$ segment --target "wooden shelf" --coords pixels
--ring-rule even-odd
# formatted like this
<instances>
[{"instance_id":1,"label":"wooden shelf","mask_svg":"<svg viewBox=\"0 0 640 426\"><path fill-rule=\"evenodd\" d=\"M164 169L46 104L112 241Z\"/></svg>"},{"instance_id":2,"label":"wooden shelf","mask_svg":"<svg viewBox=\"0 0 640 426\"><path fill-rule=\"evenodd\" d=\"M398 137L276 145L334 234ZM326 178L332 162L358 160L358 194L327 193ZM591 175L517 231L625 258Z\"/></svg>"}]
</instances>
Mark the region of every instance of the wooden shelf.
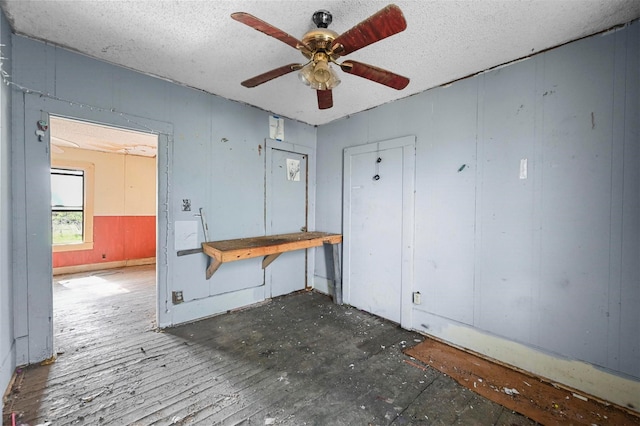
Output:
<instances>
[{"instance_id":1,"label":"wooden shelf","mask_svg":"<svg viewBox=\"0 0 640 426\"><path fill-rule=\"evenodd\" d=\"M280 254L285 252L321 246L325 243L334 244L342 243L342 236L339 234L332 234L321 232L297 232L299 233L282 234L276 235L207 242L202 243L203 252L213 258L222 263L263 256L268 256L274 254Z\"/></svg>"},{"instance_id":2,"label":"wooden shelf","mask_svg":"<svg viewBox=\"0 0 640 426\"><path fill-rule=\"evenodd\" d=\"M334 294L334 302L342 304L342 295L339 256L337 247L342 241L342 235L322 232L298 232L294 233L207 242L202 243L202 251L210 258L206 273L206 279L210 279L220 266L224 263L263 256L262 268L264 269L270 264L281 254L285 252L322 246L332 246L333 255L326 260L333 266Z\"/></svg>"}]
</instances>

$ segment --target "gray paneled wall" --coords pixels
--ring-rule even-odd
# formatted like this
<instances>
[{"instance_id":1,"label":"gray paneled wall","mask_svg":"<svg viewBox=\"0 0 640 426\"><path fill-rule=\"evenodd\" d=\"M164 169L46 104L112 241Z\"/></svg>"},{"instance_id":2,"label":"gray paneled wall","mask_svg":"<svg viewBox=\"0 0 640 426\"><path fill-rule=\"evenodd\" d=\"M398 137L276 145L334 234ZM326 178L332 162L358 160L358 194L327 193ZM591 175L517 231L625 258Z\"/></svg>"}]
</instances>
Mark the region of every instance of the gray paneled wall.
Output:
<instances>
[{"instance_id":1,"label":"gray paneled wall","mask_svg":"<svg viewBox=\"0 0 640 426\"><path fill-rule=\"evenodd\" d=\"M13 332L12 273L12 247L11 218L12 214L11 199L11 89L3 83L0 87L0 231L0 283L0 390L5 391L13 373L15 365L15 358ZM0 14L0 44L3 52L1 61L4 67L11 68L11 37L10 28L4 14ZM2 414L2 406L0 406L0 418L4 418Z\"/></svg>"},{"instance_id":2,"label":"gray paneled wall","mask_svg":"<svg viewBox=\"0 0 640 426\"><path fill-rule=\"evenodd\" d=\"M343 148L411 134L417 135L415 231L415 277L412 291L421 291L423 304L414 306L414 328L435 333L445 324L464 325L566 358L581 360L628 377L640 378L640 126L639 88L640 26L637 20L623 29L571 43L520 62L320 127L318 134L317 226L330 231L341 231L341 190L335 182L342 173L341 157ZM316 268L321 277L323 259L318 256ZM527 167L526 179L521 173L523 159Z\"/></svg>"},{"instance_id":3,"label":"gray paneled wall","mask_svg":"<svg viewBox=\"0 0 640 426\"><path fill-rule=\"evenodd\" d=\"M202 254L180 257L176 255L174 232L175 221L191 221L197 223L199 245L204 239L200 219L193 214L203 207L208 223L210 240L265 235L265 139L269 137L269 114L264 111L134 72L26 38L13 36L13 80L31 92L16 90L13 105L14 133L13 137L14 223L14 304L16 311L16 351L19 364L37 361L52 354L51 327L51 283L49 205L49 167L46 143L40 143L35 136L35 124L43 112L136 129L160 134L158 162L158 325L165 326L196 319L264 300L264 276L258 260L225 264L210 281L204 278L208 259ZM315 150L316 127L285 119L285 140ZM173 305L170 293L175 290L182 290L185 303ZM192 211L181 211L182 199L191 199ZM310 193L314 193L314 176L310 176Z\"/></svg>"},{"instance_id":4,"label":"gray paneled wall","mask_svg":"<svg viewBox=\"0 0 640 426\"><path fill-rule=\"evenodd\" d=\"M540 241L539 264L535 265L538 277L535 317L536 327L530 342L558 353L575 356L598 365L612 367L607 358L609 294L616 291L619 281L609 279L616 260L611 257L613 246L621 244L615 228L621 225L616 218L623 184L616 176L622 169L621 156L617 155L624 145L624 139L614 140L612 112L614 103L624 103L624 93L616 93L614 67L616 36L607 37L594 37L545 54L541 89L543 102L535 131L539 133L540 170L536 170L536 178L540 180L540 193L535 193L534 202L539 206L538 229ZM640 369L627 373L640 377ZM559 334L550 330L563 330ZM613 312L614 319L620 316Z\"/></svg>"},{"instance_id":5,"label":"gray paneled wall","mask_svg":"<svg viewBox=\"0 0 640 426\"><path fill-rule=\"evenodd\" d=\"M616 101L613 112L614 116L613 136L616 147L617 161L614 165L617 179L615 184L622 199L616 199L616 221L612 223L612 232L617 238L611 243L612 277L613 288L609 291L609 328L607 345L610 355L608 361L619 371L630 372L636 377L640 377L640 174L638 165L640 161L640 24L636 21L627 34L620 33L616 40L616 70L616 74L624 71L624 80L616 79ZM620 97L624 98L624 102L620 102ZM618 158L622 154L622 161ZM622 191L618 190L622 184ZM626 51L627 55L621 55Z\"/></svg>"}]
</instances>

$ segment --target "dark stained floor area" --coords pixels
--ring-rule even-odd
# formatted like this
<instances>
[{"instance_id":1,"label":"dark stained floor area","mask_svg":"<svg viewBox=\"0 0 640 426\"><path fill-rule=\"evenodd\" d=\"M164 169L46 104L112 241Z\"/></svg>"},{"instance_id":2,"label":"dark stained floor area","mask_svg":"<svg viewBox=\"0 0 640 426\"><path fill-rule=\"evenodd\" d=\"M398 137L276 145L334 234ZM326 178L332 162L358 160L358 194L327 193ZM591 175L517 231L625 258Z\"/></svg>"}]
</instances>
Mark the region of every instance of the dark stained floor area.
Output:
<instances>
[{"instance_id":1,"label":"dark stained floor area","mask_svg":"<svg viewBox=\"0 0 640 426\"><path fill-rule=\"evenodd\" d=\"M272 425L530 425L536 423L480 396L460 385L449 377L404 355L401 350L423 340L419 334L404 330L394 324L351 307L334 305L329 297L313 292L300 293L278 298L253 307L163 331L155 330L155 272L152 266L130 268L55 277L54 286L56 361L52 364L27 367L19 373L4 409L4 425L11 425L11 413L16 413L17 424L84 425Z\"/></svg>"}]
</instances>

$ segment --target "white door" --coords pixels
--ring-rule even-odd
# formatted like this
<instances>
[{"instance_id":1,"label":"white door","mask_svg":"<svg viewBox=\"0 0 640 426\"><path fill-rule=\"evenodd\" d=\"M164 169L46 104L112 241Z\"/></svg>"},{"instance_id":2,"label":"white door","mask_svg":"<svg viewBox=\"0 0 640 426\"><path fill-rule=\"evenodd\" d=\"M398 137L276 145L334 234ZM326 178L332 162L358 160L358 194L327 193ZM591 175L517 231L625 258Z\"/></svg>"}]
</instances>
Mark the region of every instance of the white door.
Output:
<instances>
[{"instance_id":1,"label":"white door","mask_svg":"<svg viewBox=\"0 0 640 426\"><path fill-rule=\"evenodd\" d=\"M307 195L308 155L304 153L289 151L285 149L270 148L268 152L266 210L267 234L272 235L299 232L307 229ZM267 295L274 297L306 288L306 250L298 250L281 254L265 271L265 280L267 287Z\"/></svg>"},{"instance_id":2,"label":"white door","mask_svg":"<svg viewBox=\"0 0 640 426\"><path fill-rule=\"evenodd\" d=\"M413 217L413 183L415 148L415 138L410 137L345 149L344 154L344 274L345 302L364 310L404 325L408 324L411 305Z\"/></svg>"}]
</instances>

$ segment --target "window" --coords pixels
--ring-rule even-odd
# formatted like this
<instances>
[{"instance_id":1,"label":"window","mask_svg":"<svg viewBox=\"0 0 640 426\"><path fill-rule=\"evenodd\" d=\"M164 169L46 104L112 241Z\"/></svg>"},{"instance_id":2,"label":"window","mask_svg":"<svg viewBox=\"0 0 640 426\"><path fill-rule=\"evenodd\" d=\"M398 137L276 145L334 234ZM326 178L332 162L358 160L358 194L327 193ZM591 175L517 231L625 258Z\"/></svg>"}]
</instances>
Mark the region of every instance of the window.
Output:
<instances>
[{"instance_id":1,"label":"window","mask_svg":"<svg viewBox=\"0 0 640 426\"><path fill-rule=\"evenodd\" d=\"M84 242L84 171L52 168L51 171L51 191L52 199L51 203L52 213L52 240L53 244L65 244L80 243Z\"/></svg>"},{"instance_id":2,"label":"window","mask_svg":"<svg viewBox=\"0 0 640 426\"><path fill-rule=\"evenodd\" d=\"M93 164L80 162L53 162L51 170L51 206L52 228L52 242L54 251L85 250L93 248Z\"/></svg>"}]
</instances>

